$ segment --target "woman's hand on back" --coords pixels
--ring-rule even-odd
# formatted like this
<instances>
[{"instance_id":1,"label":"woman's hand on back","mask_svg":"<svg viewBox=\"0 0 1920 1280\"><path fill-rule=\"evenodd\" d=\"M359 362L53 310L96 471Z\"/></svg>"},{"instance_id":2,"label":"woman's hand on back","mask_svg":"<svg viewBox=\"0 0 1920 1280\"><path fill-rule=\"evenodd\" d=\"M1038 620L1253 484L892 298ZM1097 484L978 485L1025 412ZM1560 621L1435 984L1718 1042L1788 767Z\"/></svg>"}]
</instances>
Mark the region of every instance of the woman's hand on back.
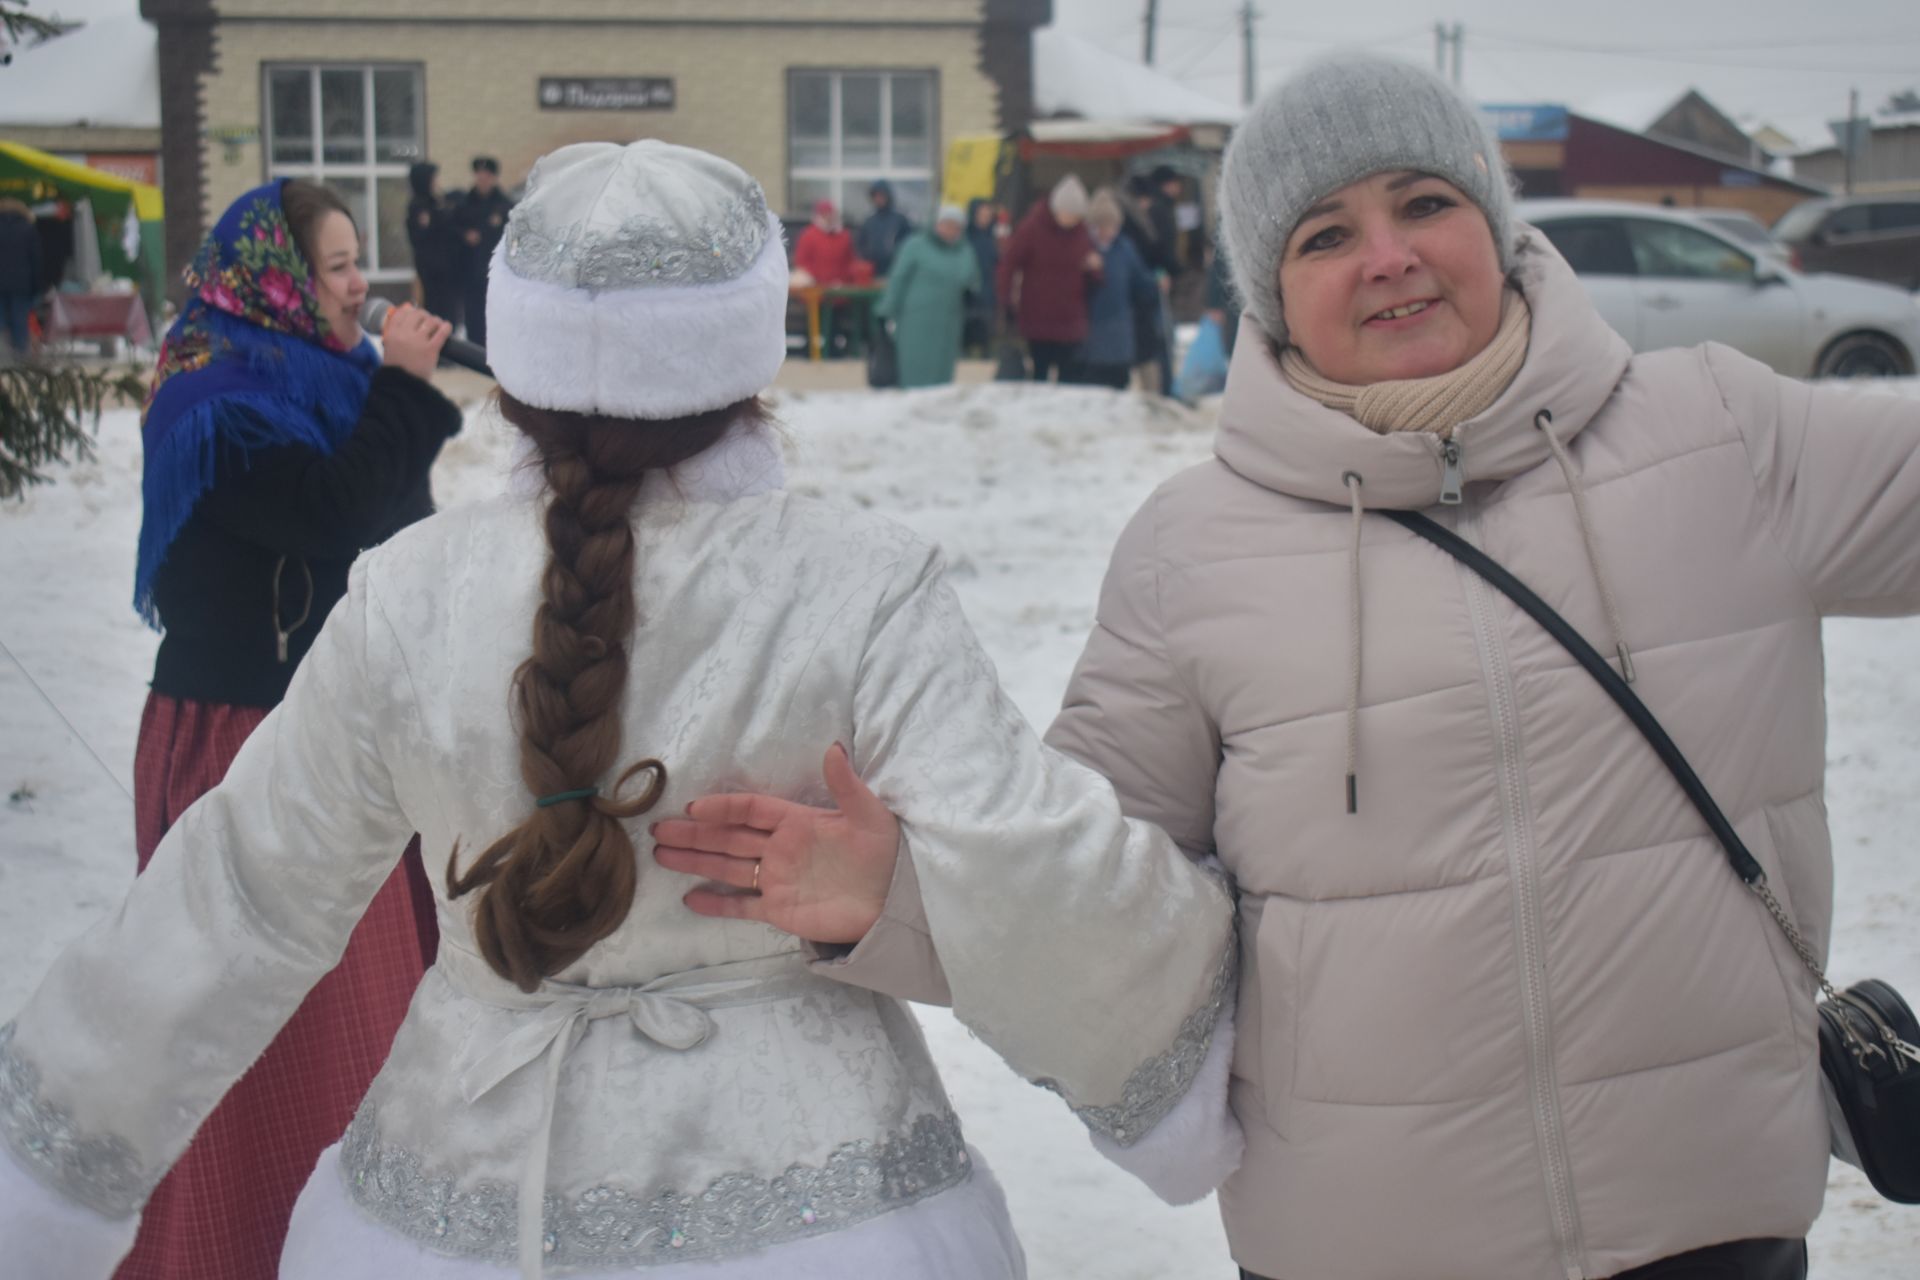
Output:
<instances>
[{"instance_id":1,"label":"woman's hand on back","mask_svg":"<svg viewBox=\"0 0 1920 1280\"><path fill-rule=\"evenodd\" d=\"M826 810L758 794L726 794L704 797L689 804L685 818L661 820L650 828L656 842L655 860L664 867L704 878L720 887L696 887L683 899L690 909L705 916L756 920L813 942L857 943L878 920L892 882L900 837L899 822L855 773L844 749L835 743L823 760L823 777L838 807Z\"/></svg>"},{"instance_id":2,"label":"woman's hand on back","mask_svg":"<svg viewBox=\"0 0 1920 1280\"><path fill-rule=\"evenodd\" d=\"M410 305L397 306L389 312L382 331L383 363L399 368L425 381L430 380L437 365L440 352L452 332L452 326L446 321L421 308Z\"/></svg>"}]
</instances>

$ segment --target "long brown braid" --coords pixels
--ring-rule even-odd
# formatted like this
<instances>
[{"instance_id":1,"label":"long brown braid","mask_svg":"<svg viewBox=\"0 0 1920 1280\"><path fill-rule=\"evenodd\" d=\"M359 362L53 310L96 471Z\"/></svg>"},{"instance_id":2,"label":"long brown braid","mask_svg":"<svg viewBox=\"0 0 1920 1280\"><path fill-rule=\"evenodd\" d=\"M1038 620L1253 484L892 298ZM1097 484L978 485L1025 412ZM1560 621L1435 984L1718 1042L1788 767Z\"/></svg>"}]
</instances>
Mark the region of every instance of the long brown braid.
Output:
<instances>
[{"instance_id":1,"label":"long brown braid","mask_svg":"<svg viewBox=\"0 0 1920 1280\"><path fill-rule=\"evenodd\" d=\"M621 754L623 698L637 619L634 592L636 549L631 517L646 471L673 466L708 449L736 424L761 424L770 418L758 398L679 419L643 421L530 407L502 390L497 394L502 415L533 441L546 479L545 529L550 551L542 581L543 601L534 618L532 655L515 670L513 686L521 739L521 777L534 798L600 787L600 793L536 807L521 824L494 842L461 876L457 843L448 863L447 886L451 898L482 889L473 920L477 942L489 966L526 992L572 963L621 924L631 907L638 874L634 847L624 823L652 808L666 788L666 768L657 758L630 764L610 789L601 786ZM620 792L641 773L647 778L639 794L622 800Z\"/></svg>"}]
</instances>

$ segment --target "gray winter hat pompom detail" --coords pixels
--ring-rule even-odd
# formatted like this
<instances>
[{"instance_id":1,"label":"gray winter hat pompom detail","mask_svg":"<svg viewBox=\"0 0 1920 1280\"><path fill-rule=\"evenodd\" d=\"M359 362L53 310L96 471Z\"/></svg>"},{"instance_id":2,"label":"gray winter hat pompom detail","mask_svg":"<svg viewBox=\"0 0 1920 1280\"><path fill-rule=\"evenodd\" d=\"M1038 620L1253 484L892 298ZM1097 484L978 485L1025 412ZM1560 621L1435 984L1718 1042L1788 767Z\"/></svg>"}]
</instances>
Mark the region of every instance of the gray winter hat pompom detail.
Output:
<instances>
[{"instance_id":1,"label":"gray winter hat pompom detail","mask_svg":"<svg viewBox=\"0 0 1920 1280\"><path fill-rule=\"evenodd\" d=\"M1286 244L1307 209L1346 185L1383 172L1413 170L1448 180L1479 207L1490 224L1503 273L1511 269L1514 254L1511 181L1494 135L1475 106L1433 72L1413 64L1366 53L1342 53L1311 63L1265 94L1235 132L1224 160L1220 183L1221 235L1242 304L1277 344L1288 340L1277 280Z\"/></svg>"}]
</instances>

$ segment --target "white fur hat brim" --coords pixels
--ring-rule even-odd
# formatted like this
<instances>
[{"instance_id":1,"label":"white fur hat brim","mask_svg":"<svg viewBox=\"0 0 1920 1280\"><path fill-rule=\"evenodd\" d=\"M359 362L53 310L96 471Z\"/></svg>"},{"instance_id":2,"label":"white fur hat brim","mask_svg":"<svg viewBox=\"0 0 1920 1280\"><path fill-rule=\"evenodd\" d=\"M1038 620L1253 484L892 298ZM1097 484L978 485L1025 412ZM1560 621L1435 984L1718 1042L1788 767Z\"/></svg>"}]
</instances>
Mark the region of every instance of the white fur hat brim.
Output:
<instances>
[{"instance_id":1,"label":"white fur hat brim","mask_svg":"<svg viewBox=\"0 0 1920 1280\"><path fill-rule=\"evenodd\" d=\"M785 324L790 272L781 223L769 214L766 242L746 272L727 282L594 290L556 285L521 277L506 263L504 237L491 260L487 300L488 360L499 386L523 403L539 408L663 420L717 409L754 396L771 385L786 356Z\"/></svg>"}]
</instances>

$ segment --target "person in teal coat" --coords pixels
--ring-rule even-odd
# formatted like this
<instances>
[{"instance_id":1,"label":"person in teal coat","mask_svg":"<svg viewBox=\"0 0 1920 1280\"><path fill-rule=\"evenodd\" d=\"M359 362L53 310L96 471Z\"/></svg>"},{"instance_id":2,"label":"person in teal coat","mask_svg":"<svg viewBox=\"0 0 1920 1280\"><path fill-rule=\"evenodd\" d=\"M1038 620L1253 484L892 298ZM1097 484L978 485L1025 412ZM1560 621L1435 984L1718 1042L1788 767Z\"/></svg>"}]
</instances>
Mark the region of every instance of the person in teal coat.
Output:
<instances>
[{"instance_id":1,"label":"person in teal coat","mask_svg":"<svg viewBox=\"0 0 1920 1280\"><path fill-rule=\"evenodd\" d=\"M964 239L965 213L955 204L941 207L933 229L915 234L905 242L893 261L878 314L892 323L898 362L898 385L904 389L952 383L961 342L967 294L981 289L976 255Z\"/></svg>"}]
</instances>

